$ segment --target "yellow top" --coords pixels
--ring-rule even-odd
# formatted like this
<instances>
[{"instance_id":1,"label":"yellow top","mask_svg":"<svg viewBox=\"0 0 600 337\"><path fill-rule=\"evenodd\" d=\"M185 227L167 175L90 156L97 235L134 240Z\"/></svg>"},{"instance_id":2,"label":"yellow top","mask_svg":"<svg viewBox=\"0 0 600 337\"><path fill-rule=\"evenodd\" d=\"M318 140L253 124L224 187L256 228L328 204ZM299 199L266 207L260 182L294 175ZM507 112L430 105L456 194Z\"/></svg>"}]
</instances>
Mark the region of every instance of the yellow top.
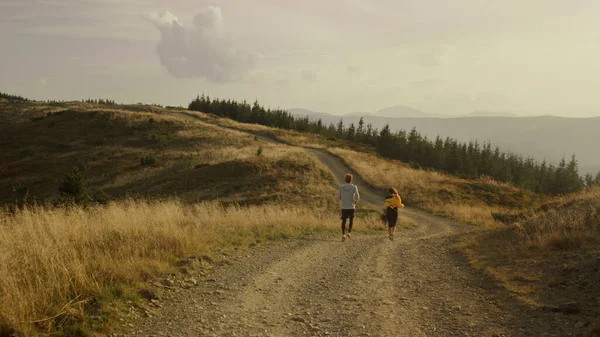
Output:
<instances>
[{"instance_id":1,"label":"yellow top","mask_svg":"<svg viewBox=\"0 0 600 337\"><path fill-rule=\"evenodd\" d=\"M403 205L399 195L391 195L386 197L384 207L387 208L389 207L394 208L404 208L404 203Z\"/></svg>"}]
</instances>

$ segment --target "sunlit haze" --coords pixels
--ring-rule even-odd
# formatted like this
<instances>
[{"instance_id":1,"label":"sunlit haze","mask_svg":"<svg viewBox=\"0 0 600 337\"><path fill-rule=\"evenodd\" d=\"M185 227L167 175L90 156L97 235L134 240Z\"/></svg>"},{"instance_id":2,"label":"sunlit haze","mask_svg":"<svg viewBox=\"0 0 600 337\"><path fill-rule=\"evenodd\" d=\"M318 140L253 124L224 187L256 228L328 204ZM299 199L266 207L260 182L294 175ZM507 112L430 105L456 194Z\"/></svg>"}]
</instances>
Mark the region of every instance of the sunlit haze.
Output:
<instances>
[{"instance_id":1,"label":"sunlit haze","mask_svg":"<svg viewBox=\"0 0 600 337\"><path fill-rule=\"evenodd\" d=\"M516 0L494 1L468 0L327 0L290 1L286 0L196 0L190 1L140 0L0 0L0 91L41 99L111 98L117 101L185 105L200 92L224 98L258 100L267 107L301 108L338 114L353 112L373 112L389 106L401 105L436 114L457 115L480 111L512 113L522 116L549 115L588 117L600 115L600 100L596 89L600 86L600 20L600 2L589 0Z\"/></svg>"}]
</instances>

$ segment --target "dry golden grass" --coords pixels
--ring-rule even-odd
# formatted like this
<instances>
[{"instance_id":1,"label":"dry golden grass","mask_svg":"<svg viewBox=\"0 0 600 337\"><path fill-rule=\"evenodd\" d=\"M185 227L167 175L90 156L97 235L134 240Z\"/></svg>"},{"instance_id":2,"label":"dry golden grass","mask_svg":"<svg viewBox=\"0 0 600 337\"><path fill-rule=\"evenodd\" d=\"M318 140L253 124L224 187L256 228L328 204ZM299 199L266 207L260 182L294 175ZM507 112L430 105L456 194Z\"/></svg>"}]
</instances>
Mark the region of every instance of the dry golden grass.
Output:
<instances>
[{"instance_id":1,"label":"dry golden grass","mask_svg":"<svg viewBox=\"0 0 600 337\"><path fill-rule=\"evenodd\" d=\"M167 270L179 259L189 256L203 256L219 250L246 246L273 239L294 237L322 230L338 230L339 220L336 213L318 212L311 208L264 206L242 208L236 207L224 208L214 203L204 203L191 206L177 201L148 202L127 200L123 202L87 208L27 208L14 214L0 214L0 318L0 332L11 328L26 335L32 334L34 327L50 333L59 324L82 319L87 302L110 289L123 286L133 287L151 277ZM376 219L368 218L366 227L373 227Z\"/></svg>"},{"instance_id":2,"label":"dry golden grass","mask_svg":"<svg viewBox=\"0 0 600 337\"><path fill-rule=\"evenodd\" d=\"M567 250L600 243L600 187L578 194L556 198L550 206L538 211L522 221L515 224L522 238L522 245L530 248L532 247L550 250Z\"/></svg>"},{"instance_id":3,"label":"dry golden grass","mask_svg":"<svg viewBox=\"0 0 600 337\"><path fill-rule=\"evenodd\" d=\"M491 215L493 213L497 213L505 211L505 209L498 207L494 207L482 205L466 205L458 203L450 204L443 203L443 204L430 205L428 210L438 214L440 214L450 218L478 225L484 228L494 228L498 225Z\"/></svg>"},{"instance_id":4,"label":"dry golden grass","mask_svg":"<svg viewBox=\"0 0 600 337\"><path fill-rule=\"evenodd\" d=\"M287 130L264 126L259 124L252 124L242 123L226 118L221 118L194 111L186 111L185 114L198 117L209 123L236 130L241 130L264 135L272 138L285 144L302 147L315 148L325 148L327 145L327 141L317 134L303 133L291 130Z\"/></svg>"},{"instance_id":5,"label":"dry golden grass","mask_svg":"<svg viewBox=\"0 0 600 337\"><path fill-rule=\"evenodd\" d=\"M413 169L399 162L381 159L370 153L363 153L341 148L328 148L330 152L342 158L353 168L359 172L364 179L374 186L386 188L384 187L394 186L403 191L405 196L409 198L408 192L414 189L422 189L432 184L449 180L451 178L437 173Z\"/></svg>"},{"instance_id":6,"label":"dry golden grass","mask_svg":"<svg viewBox=\"0 0 600 337\"><path fill-rule=\"evenodd\" d=\"M537 307L577 301L582 307L581 319L597 320L600 314L596 299L600 296L600 274L598 274L598 257L600 253L600 188L582 193L554 198L547 204L527 213L525 218L511 225L484 232L474 233L463 241L462 247L471 264L492 276L501 285L513 294L525 304Z\"/></svg>"}]
</instances>

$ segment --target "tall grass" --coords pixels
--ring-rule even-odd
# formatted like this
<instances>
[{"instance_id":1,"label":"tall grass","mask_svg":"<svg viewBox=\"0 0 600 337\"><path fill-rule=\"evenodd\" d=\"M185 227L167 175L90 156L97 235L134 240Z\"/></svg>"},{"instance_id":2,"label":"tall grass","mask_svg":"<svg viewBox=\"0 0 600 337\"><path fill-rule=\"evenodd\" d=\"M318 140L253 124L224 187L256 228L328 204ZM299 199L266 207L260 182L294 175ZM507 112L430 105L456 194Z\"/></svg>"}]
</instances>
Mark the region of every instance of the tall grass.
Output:
<instances>
[{"instance_id":1,"label":"tall grass","mask_svg":"<svg viewBox=\"0 0 600 337\"><path fill-rule=\"evenodd\" d=\"M407 165L392 161L379 158L373 154L365 153L339 148L329 148L328 150L342 158L353 168L359 172L364 179L372 185L378 187L384 187L394 186L403 191L406 196L413 191L422 190L434 184L451 179L436 172L412 169Z\"/></svg>"},{"instance_id":2,"label":"tall grass","mask_svg":"<svg viewBox=\"0 0 600 337\"><path fill-rule=\"evenodd\" d=\"M550 208L533 215L521 222L516 224L522 239L522 244L527 247L534 247L549 250L565 250L577 248L590 244L597 245L600 241L600 187L596 189L567 197L562 197Z\"/></svg>"},{"instance_id":3,"label":"tall grass","mask_svg":"<svg viewBox=\"0 0 600 337\"><path fill-rule=\"evenodd\" d=\"M314 209L267 206L222 208L213 202L187 206L178 201L149 202L128 200L124 202L86 208L51 208L41 207L27 208L14 214L4 213L0 217L0 331L13 329L26 335L31 334L34 326L45 331L53 331L61 322L84 317L86 303L107 289L121 285L132 286L168 269L177 260L191 255L199 256L223 249L247 246L260 241L298 236L315 231L338 228L338 217L331 213L317 213Z\"/></svg>"}]
</instances>

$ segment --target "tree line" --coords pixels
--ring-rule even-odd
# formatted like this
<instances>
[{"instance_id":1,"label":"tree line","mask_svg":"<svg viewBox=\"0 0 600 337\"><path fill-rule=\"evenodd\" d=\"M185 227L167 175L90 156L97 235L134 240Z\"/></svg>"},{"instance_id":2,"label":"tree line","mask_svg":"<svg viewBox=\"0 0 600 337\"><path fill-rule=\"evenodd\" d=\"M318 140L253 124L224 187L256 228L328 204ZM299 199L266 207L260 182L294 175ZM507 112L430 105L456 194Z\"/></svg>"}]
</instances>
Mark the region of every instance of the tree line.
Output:
<instances>
[{"instance_id":1,"label":"tree line","mask_svg":"<svg viewBox=\"0 0 600 337\"><path fill-rule=\"evenodd\" d=\"M81 102L83 103L87 103L101 105L116 105L115 101L114 100L106 99L93 99L89 98L87 99L82 99Z\"/></svg>"},{"instance_id":2,"label":"tree line","mask_svg":"<svg viewBox=\"0 0 600 337\"><path fill-rule=\"evenodd\" d=\"M476 179L484 176L505 183L536 192L552 195L567 194L600 185L600 171L595 177L588 173L583 180L579 173L577 160L574 155L568 160L564 156L557 165L543 161L539 161L510 152L505 152L488 142L481 144L476 141L462 142L448 137L444 138L437 136L434 140L422 135L416 129L392 131L388 124L379 130L370 124L365 124L362 118L357 124L344 125L342 118L337 124L330 123L326 125L320 119L312 120L307 116L303 117L295 116L286 110L265 108L256 101L251 105L245 101L239 102L234 100L212 99L204 94L194 99L189 105L187 109L229 118L244 123L254 123L278 128L318 134L328 138L340 139L372 147L382 157L410 163L412 167L440 171L465 178Z\"/></svg>"},{"instance_id":3,"label":"tree line","mask_svg":"<svg viewBox=\"0 0 600 337\"><path fill-rule=\"evenodd\" d=\"M95 99L90 98L86 99L82 99L81 102L84 103L88 103L100 105L117 105L116 101L109 99ZM8 100L17 101L30 101L29 99L18 95L14 95L2 92L0 92L0 97ZM58 101L56 100L47 100L41 102L54 103L63 103L68 102L63 100Z\"/></svg>"},{"instance_id":4,"label":"tree line","mask_svg":"<svg viewBox=\"0 0 600 337\"><path fill-rule=\"evenodd\" d=\"M29 101L28 99L21 96L8 94L6 93L0 92L0 98L3 98L8 100L19 101Z\"/></svg>"}]
</instances>

